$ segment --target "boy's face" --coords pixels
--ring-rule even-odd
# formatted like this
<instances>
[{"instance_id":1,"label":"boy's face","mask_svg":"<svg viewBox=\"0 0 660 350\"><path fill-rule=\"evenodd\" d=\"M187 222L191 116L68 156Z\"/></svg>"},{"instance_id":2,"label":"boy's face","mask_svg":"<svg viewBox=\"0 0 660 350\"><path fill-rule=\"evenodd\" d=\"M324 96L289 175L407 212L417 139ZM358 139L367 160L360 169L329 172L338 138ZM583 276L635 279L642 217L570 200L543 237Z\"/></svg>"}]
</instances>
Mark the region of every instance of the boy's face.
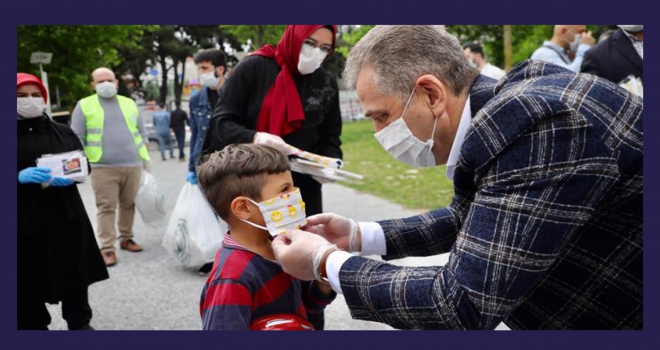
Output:
<instances>
[{"instance_id":1,"label":"boy's face","mask_svg":"<svg viewBox=\"0 0 660 350\"><path fill-rule=\"evenodd\" d=\"M278 174L270 174L266 176L267 181L261 192L261 201L263 201L277 197L283 194L289 193L295 189L290 171L286 171ZM260 225L265 226L265 221L257 206L256 212L257 214L251 221Z\"/></svg>"}]
</instances>

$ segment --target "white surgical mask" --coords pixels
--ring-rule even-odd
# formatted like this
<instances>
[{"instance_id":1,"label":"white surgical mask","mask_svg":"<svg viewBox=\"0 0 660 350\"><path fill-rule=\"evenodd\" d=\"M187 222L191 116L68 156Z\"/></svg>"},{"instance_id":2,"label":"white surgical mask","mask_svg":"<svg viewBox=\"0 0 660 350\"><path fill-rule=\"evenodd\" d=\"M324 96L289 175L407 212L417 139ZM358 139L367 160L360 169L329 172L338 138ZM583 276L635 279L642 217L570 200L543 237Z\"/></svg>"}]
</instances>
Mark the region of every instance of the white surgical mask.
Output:
<instances>
[{"instance_id":1,"label":"white surgical mask","mask_svg":"<svg viewBox=\"0 0 660 350\"><path fill-rule=\"evenodd\" d=\"M107 82L103 82L96 85L96 91L98 95L104 98L108 99L114 97L117 93L117 87L115 83L106 81Z\"/></svg>"},{"instance_id":2,"label":"white surgical mask","mask_svg":"<svg viewBox=\"0 0 660 350\"><path fill-rule=\"evenodd\" d=\"M42 97L17 97L17 114L24 118L34 118L42 116L44 111L46 107L45 103Z\"/></svg>"},{"instance_id":3,"label":"white surgical mask","mask_svg":"<svg viewBox=\"0 0 660 350\"><path fill-rule=\"evenodd\" d=\"M220 77L216 77L214 73L215 72L206 72L208 73L204 73L199 76L201 85L212 89L216 89L218 86L220 81Z\"/></svg>"},{"instance_id":4,"label":"white surgical mask","mask_svg":"<svg viewBox=\"0 0 660 350\"><path fill-rule=\"evenodd\" d=\"M283 233L288 229L299 229L307 223L306 219L305 206L299 189L259 203L249 199L252 203L258 206L263 216L266 227L241 219L240 220L252 226L269 232L273 236Z\"/></svg>"},{"instance_id":5,"label":"white surgical mask","mask_svg":"<svg viewBox=\"0 0 660 350\"><path fill-rule=\"evenodd\" d=\"M428 167L437 165L432 149L434 142L433 138L437 121L437 117L435 117L431 138L424 142L414 136L406 124L403 118L411 102L415 89L413 89L405 107L401 117L374 135L381 146L397 160L415 167Z\"/></svg>"},{"instance_id":6,"label":"white surgical mask","mask_svg":"<svg viewBox=\"0 0 660 350\"><path fill-rule=\"evenodd\" d=\"M312 73L318 69L321 65L327 56L327 53L322 51L320 48L311 46L307 44L303 44L301 50L299 57L298 67L298 71L303 75Z\"/></svg>"},{"instance_id":7,"label":"white surgical mask","mask_svg":"<svg viewBox=\"0 0 660 350\"><path fill-rule=\"evenodd\" d=\"M643 25L621 25L617 26L624 30L631 33L636 33L642 31L643 31Z\"/></svg>"},{"instance_id":8,"label":"white surgical mask","mask_svg":"<svg viewBox=\"0 0 660 350\"><path fill-rule=\"evenodd\" d=\"M573 52L576 52L579 46L580 42L581 34L575 34L574 36L574 40L571 42L566 41L569 43L569 50Z\"/></svg>"}]
</instances>

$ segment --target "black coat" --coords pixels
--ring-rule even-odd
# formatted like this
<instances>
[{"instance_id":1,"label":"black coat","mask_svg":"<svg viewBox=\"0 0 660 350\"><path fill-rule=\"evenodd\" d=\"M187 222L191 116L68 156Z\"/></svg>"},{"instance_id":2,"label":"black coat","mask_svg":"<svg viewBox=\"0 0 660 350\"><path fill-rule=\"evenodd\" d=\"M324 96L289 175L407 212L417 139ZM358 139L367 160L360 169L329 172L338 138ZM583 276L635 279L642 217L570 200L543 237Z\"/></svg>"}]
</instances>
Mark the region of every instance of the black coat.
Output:
<instances>
[{"instance_id":1,"label":"black coat","mask_svg":"<svg viewBox=\"0 0 660 350\"><path fill-rule=\"evenodd\" d=\"M76 186L42 188L39 184L18 184L17 198L18 206L18 293L43 302L54 303L60 302L66 292L85 290L91 283L109 278L95 238L93 229ZM18 120L18 172L26 168L36 166L36 159L45 154L66 152L83 149L80 140L68 126L54 122L45 116L32 119Z\"/></svg>"},{"instance_id":2,"label":"black coat","mask_svg":"<svg viewBox=\"0 0 660 350\"><path fill-rule=\"evenodd\" d=\"M630 74L643 80L643 61L636 51L633 45L622 29L618 29L610 38L595 45L585 53L584 59L581 68L581 72L593 74L604 78L618 84Z\"/></svg>"},{"instance_id":3,"label":"black coat","mask_svg":"<svg viewBox=\"0 0 660 350\"><path fill-rule=\"evenodd\" d=\"M219 95L204 143L203 154L207 154L221 149L230 144L239 143L251 143L254 137L256 125L263 101L270 88L274 84L280 69L274 59L258 56L249 56L236 66L220 91ZM283 140L289 144L306 151L325 156L342 159L342 154L340 137L342 125L337 82L321 68L310 74L293 76L305 115L305 119L300 129L284 136ZM306 205L306 215L312 215L322 212L322 198L321 185L309 176L294 172L292 176L295 185L300 188L301 194Z\"/></svg>"}]
</instances>

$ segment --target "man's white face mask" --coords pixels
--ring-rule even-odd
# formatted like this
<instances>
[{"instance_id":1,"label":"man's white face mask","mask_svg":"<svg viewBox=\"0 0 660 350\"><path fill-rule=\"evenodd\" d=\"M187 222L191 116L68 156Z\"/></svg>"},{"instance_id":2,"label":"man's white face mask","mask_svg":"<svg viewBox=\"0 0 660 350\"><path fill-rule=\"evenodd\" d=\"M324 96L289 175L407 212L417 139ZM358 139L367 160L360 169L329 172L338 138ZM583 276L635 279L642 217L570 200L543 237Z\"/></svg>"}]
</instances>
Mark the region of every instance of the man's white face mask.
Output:
<instances>
[{"instance_id":1,"label":"man's white face mask","mask_svg":"<svg viewBox=\"0 0 660 350\"><path fill-rule=\"evenodd\" d=\"M241 219L240 220L252 226L269 232L273 237L284 232L286 229L299 229L307 223L306 219L305 206L299 188L293 191L265 201L258 203L253 200L248 198L252 203L258 206L263 216L266 227Z\"/></svg>"},{"instance_id":2,"label":"man's white face mask","mask_svg":"<svg viewBox=\"0 0 660 350\"><path fill-rule=\"evenodd\" d=\"M104 98L108 99L114 97L117 93L117 87L115 83L113 82L105 81L107 82L103 82L96 85L96 91L98 95Z\"/></svg>"},{"instance_id":3,"label":"man's white face mask","mask_svg":"<svg viewBox=\"0 0 660 350\"><path fill-rule=\"evenodd\" d=\"M45 103L42 97L17 97L17 114L24 118L34 118L42 116L44 111L46 107Z\"/></svg>"},{"instance_id":4,"label":"man's white face mask","mask_svg":"<svg viewBox=\"0 0 660 350\"><path fill-rule=\"evenodd\" d=\"M414 136L406 124L404 120L405 113L409 106L415 91L414 88L405 107L401 117L374 135L382 147L396 159L414 167L430 167L436 165L435 155L433 154L432 149L434 142L433 138L437 122L437 117L435 117L432 133L430 139L424 142Z\"/></svg>"},{"instance_id":5,"label":"man's white face mask","mask_svg":"<svg viewBox=\"0 0 660 350\"><path fill-rule=\"evenodd\" d=\"M299 57L298 67L298 71L303 75L312 73L320 67L323 61L324 61L328 54L320 49L321 48L311 46L307 44L303 44L301 50Z\"/></svg>"},{"instance_id":6,"label":"man's white face mask","mask_svg":"<svg viewBox=\"0 0 660 350\"><path fill-rule=\"evenodd\" d=\"M220 81L220 77L219 76L215 76L214 72L208 72L199 75L200 83L203 86L212 89L217 89L218 86Z\"/></svg>"}]
</instances>

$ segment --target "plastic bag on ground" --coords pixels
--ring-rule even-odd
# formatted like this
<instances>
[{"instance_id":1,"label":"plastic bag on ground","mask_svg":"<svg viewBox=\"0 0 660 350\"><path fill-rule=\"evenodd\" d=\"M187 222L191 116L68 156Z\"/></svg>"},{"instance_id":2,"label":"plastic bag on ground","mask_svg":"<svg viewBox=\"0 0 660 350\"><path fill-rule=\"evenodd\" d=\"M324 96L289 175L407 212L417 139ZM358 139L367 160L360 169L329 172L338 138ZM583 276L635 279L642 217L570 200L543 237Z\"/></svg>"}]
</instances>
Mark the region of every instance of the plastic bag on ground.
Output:
<instances>
[{"instance_id":1,"label":"plastic bag on ground","mask_svg":"<svg viewBox=\"0 0 660 350\"><path fill-rule=\"evenodd\" d=\"M164 218L167 213L165 202L164 194L159 185L158 182L152 174L146 171L142 171L141 184L135 199L135 205L142 218L143 222L148 223L152 223Z\"/></svg>"}]
</instances>

